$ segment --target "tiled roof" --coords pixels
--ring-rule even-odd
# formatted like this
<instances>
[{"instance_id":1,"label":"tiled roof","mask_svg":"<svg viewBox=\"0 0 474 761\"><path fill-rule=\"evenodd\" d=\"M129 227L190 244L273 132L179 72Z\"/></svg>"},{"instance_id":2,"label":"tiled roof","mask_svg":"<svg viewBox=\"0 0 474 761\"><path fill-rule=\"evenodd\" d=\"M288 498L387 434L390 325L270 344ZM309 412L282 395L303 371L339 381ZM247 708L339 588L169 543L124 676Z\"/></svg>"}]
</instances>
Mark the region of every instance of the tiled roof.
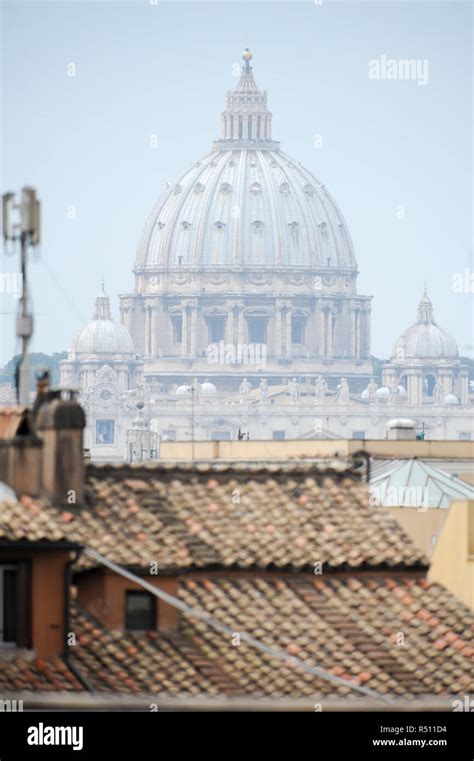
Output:
<instances>
[{"instance_id":1,"label":"tiled roof","mask_svg":"<svg viewBox=\"0 0 474 761\"><path fill-rule=\"evenodd\" d=\"M55 692L61 690L70 690L81 691L85 689L68 668L62 659L58 657L46 660L36 658L32 660L18 654L13 661L0 660L0 689L1 693L20 691L28 691Z\"/></svg>"},{"instance_id":2,"label":"tiled roof","mask_svg":"<svg viewBox=\"0 0 474 761\"><path fill-rule=\"evenodd\" d=\"M74 536L79 532L66 531L67 522L64 518L65 513L44 501L34 499L23 494L17 501L8 500L0 504L0 541L17 542L21 541L32 542L61 542L76 543L78 536Z\"/></svg>"},{"instance_id":3,"label":"tiled roof","mask_svg":"<svg viewBox=\"0 0 474 761\"><path fill-rule=\"evenodd\" d=\"M260 568L272 567L302 569L321 562L327 567L403 567L427 564L422 554L410 541L385 508L369 507L367 488L346 464L337 462L326 465L299 463L291 466L201 465L194 468L186 465L162 465L145 468L102 466L87 466L86 507L55 508L23 496L18 504L3 505L0 511L0 538L37 540L47 538L57 541L64 539L87 545L114 562L132 567L148 567L151 560L158 561L161 572L185 568L223 567ZM83 567L93 562L84 557L80 562Z\"/></svg>"},{"instance_id":4,"label":"tiled roof","mask_svg":"<svg viewBox=\"0 0 474 761\"><path fill-rule=\"evenodd\" d=\"M144 634L107 630L77 606L73 606L72 627L77 636L77 645L72 649L71 660L96 691L144 693L167 692L174 694L185 692L193 694L217 694L218 688L208 679L207 672L218 671L214 665L198 653L191 643L179 636L151 631ZM229 684L233 681L228 677Z\"/></svg>"},{"instance_id":5,"label":"tiled roof","mask_svg":"<svg viewBox=\"0 0 474 761\"><path fill-rule=\"evenodd\" d=\"M280 575L276 578L210 577L181 580L179 595L182 601L201 609L239 633L246 632L267 645L381 694L393 697L468 694L474 690L472 663L474 649L470 643L474 620L470 611L439 585L415 578L367 577L317 578L307 574L295 578ZM183 615L176 633L151 632L143 634L107 630L77 606L73 606L72 628L78 640L71 649L70 662L97 692L176 695L183 694L310 697L315 700L326 697L358 697L349 687L336 685L306 672L291 662L286 664L245 644L234 645L230 636L216 631L205 624ZM59 661L22 664L0 670L0 689L59 689L80 689L77 681Z\"/></svg>"},{"instance_id":6,"label":"tiled roof","mask_svg":"<svg viewBox=\"0 0 474 761\"><path fill-rule=\"evenodd\" d=\"M416 579L394 580L388 576L357 579L345 576L339 578L271 579L182 580L181 598L189 604L204 609L236 631L247 631L267 644L282 649L313 666L318 666L338 676L354 680L379 693L392 695L464 693L474 688L472 665L474 649L470 644L474 619L470 611L439 585ZM183 629L208 658L234 677L245 692L266 694L349 694L349 688L336 686L290 666L286 666L242 643L233 648L229 639L198 621L189 619Z\"/></svg>"}]
</instances>

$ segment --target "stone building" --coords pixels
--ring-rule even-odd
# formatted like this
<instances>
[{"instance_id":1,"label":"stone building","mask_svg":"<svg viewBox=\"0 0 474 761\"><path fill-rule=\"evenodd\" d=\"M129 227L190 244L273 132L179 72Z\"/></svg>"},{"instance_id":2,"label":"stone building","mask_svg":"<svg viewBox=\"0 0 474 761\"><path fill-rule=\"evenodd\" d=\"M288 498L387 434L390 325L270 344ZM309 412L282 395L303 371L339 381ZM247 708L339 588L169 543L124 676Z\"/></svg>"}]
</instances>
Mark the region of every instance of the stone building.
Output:
<instances>
[{"instance_id":1,"label":"stone building","mask_svg":"<svg viewBox=\"0 0 474 761\"><path fill-rule=\"evenodd\" d=\"M236 88L228 93L226 109L222 115L221 138L214 143L211 151L188 167L165 191L146 222L134 264L135 292L120 297L121 318L144 362L144 375L151 384L179 382L191 372L208 376L220 389L237 390L241 381L238 365L245 365L245 375L260 383L259 347L264 347L266 375L270 384L279 384L284 376L324 373L336 381L342 374L356 383L370 377L370 297L357 294L357 265L349 230L342 214L325 187L312 173L281 151L279 143L272 139L272 116L268 109L266 92L257 88L250 63L252 53L244 51L242 72Z\"/></svg>"},{"instance_id":2,"label":"stone building","mask_svg":"<svg viewBox=\"0 0 474 761\"><path fill-rule=\"evenodd\" d=\"M405 389L407 403L414 405L420 405L430 401L436 405L469 404L469 381L467 368L461 365L457 344L453 337L435 322L432 304L425 289L423 296L419 304L416 322L401 335L395 345L390 363L386 364L383 371L383 384L389 389L394 385Z\"/></svg>"},{"instance_id":3,"label":"stone building","mask_svg":"<svg viewBox=\"0 0 474 761\"><path fill-rule=\"evenodd\" d=\"M137 411L135 402L142 399L142 362L137 355L129 334L122 324L112 319L110 301L103 287L96 299L93 318L77 332L68 354L68 359L60 362L61 386L80 388L82 403L87 414L87 427L85 435L85 446L98 459L123 459L125 440L128 425Z\"/></svg>"},{"instance_id":4,"label":"stone building","mask_svg":"<svg viewBox=\"0 0 474 761\"><path fill-rule=\"evenodd\" d=\"M400 336L389 362L383 366L381 387L375 382L370 352L370 297L357 294L357 265L347 223L323 184L295 160L288 157L272 137L272 116L267 107L267 93L257 87L250 62L253 55L246 49L240 78L234 90L228 93L220 137L205 156L194 163L169 184L145 223L135 259L135 292L119 296L121 324L112 321L109 302L104 292L97 298L94 319L78 332L69 357L61 366L61 385L80 387L88 418L86 442L94 460L140 459L142 452L158 454L160 440L347 438L385 439L387 422L394 418L412 418L420 435L432 438L471 438L467 369L461 366L455 340L434 322L432 305L425 291L419 306L417 323Z\"/></svg>"}]
</instances>

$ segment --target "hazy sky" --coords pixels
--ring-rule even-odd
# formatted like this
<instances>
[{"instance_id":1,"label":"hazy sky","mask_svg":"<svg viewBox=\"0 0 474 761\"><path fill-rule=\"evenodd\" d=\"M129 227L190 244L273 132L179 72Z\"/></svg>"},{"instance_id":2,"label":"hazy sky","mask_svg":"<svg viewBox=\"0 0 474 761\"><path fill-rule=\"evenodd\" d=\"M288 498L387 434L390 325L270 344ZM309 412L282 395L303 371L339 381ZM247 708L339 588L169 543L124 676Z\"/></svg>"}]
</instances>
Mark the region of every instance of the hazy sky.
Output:
<instances>
[{"instance_id":1,"label":"hazy sky","mask_svg":"<svg viewBox=\"0 0 474 761\"><path fill-rule=\"evenodd\" d=\"M103 276L118 318L116 294L133 290L132 268L142 225L165 183L206 152L218 134L227 90L236 84L233 68L245 46L253 49L256 84L267 90L273 116L273 134L284 150L313 172L334 196L350 227L360 271L358 292L373 295L372 352L387 357L399 333L413 322L426 279L438 323L452 331L463 354L473 355L471 294L453 292L453 275L472 268L472 8L469 2L306 2L175 2L140 0L133 2L18 2L2 2L2 192L30 184L37 188L43 204L43 242L38 262L31 264L36 322L33 350L49 352L67 349L77 328L91 316L94 298ZM411 79L370 79L368 61L382 58L417 59L429 74L426 85ZM13 315L1 315L0 365L15 352ZM15 312L17 302L10 294L0 294L0 312ZM1 257L4 272L16 272L17 258ZM149 147L152 134L158 134L158 148Z\"/></svg>"}]
</instances>

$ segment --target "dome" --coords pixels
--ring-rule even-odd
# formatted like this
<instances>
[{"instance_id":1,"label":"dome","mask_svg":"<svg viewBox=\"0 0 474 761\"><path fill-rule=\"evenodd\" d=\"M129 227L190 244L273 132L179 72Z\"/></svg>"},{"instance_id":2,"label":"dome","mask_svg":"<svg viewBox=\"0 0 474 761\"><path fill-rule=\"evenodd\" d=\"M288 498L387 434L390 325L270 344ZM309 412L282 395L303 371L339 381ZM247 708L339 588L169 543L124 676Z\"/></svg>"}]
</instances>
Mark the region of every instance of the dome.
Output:
<instances>
[{"instance_id":1,"label":"dome","mask_svg":"<svg viewBox=\"0 0 474 761\"><path fill-rule=\"evenodd\" d=\"M402 385L398 385L398 395L402 397L406 397L407 396L407 392L404 386Z\"/></svg>"},{"instance_id":2,"label":"dome","mask_svg":"<svg viewBox=\"0 0 474 761\"><path fill-rule=\"evenodd\" d=\"M72 351L77 356L88 357L114 355L114 359L119 359L121 355L125 355L129 358L135 355L135 351L131 337L125 327L120 323L112 320L110 302L102 286L101 294L96 298L94 318L78 331L73 342Z\"/></svg>"},{"instance_id":3,"label":"dome","mask_svg":"<svg viewBox=\"0 0 474 761\"><path fill-rule=\"evenodd\" d=\"M191 392L191 386L183 384L179 386L176 390L176 395L179 396L185 396L190 394Z\"/></svg>"},{"instance_id":4,"label":"dome","mask_svg":"<svg viewBox=\"0 0 474 761\"><path fill-rule=\"evenodd\" d=\"M455 395L450 393L451 394L447 394L444 398L444 403L450 405L455 405L459 404L459 400L458 399Z\"/></svg>"},{"instance_id":5,"label":"dome","mask_svg":"<svg viewBox=\"0 0 474 761\"><path fill-rule=\"evenodd\" d=\"M405 331L398 339L393 350L392 359L396 361L413 358L422 359L457 359L459 355L456 342L449 332L440 327L435 323L432 304L425 290L424 294L418 306L417 322Z\"/></svg>"},{"instance_id":6,"label":"dome","mask_svg":"<svg viewBox=\"0 0 474 761\"><path fill-rule=\"evenodd\" d=\"M390 395L390 390L388 387L382 386L376 390L376 397L380 399L388 399Z\"/></svg>"},{"instance_id":7,"label":"dome","mask_svg":"<svg viewBox=\"0 0 474 761\"><path fill-rule=\"evenodd\" d=\"M342 214L323 184L310 172L279 149L279 143L271 139L271 114L267 108L265 91L259 90L253 77L250 51L244 51L242 73L236 88L228 93L227 109L222 116L222 138L214 143L213 150L192 164L169 185L148 218L140 241L135 264L135 272L179 267L184 268L248 267L271 268L282 266L320 269L335 268L355 273L357 269L351 238Z\"/></svg>"},{"instance_id":8,"label":"dome","mask_svg":"<svg viewBox=\"0 0 474 761\"><path fill-rule=\"evenodd\" d=\"M217 393L217 389L215 385L207 380L201 384L201 394L204 395L212 395Z\"/></svg>"}]
</instances>

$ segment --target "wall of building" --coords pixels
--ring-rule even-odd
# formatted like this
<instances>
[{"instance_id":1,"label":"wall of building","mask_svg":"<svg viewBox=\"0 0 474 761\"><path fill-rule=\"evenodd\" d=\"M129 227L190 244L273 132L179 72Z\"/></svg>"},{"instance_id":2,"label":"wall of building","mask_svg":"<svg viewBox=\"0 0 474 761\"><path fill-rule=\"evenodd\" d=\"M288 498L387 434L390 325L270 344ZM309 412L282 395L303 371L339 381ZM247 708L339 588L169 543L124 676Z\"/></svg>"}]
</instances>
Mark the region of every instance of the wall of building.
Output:
<instances>
[{"instance_id":1,"label":"wall of building","mask_svg":"<svg viewBox=\"0 0 474 761\"><path fill-rule=\"evenodd\" d=\"M474 501L456 501L451 505L447 519L433 554L429 575L429 580L438 582L446 587L474 611Z\"/></svg>"},{"instance_id":2,"label":"wall of building","mask_svg":"<svg viewBox=\"0 0 474 761\"><path fill-rule=\"evenodd\" d=\"M24 611L18 615L29 618L29 632L31 640L31 647L38 658L47 658L60 655L64 652L65 603L64 580L65 569L70 557L70 552L63 550L39 550L33 547L29 550L25 550L15 547L11 549L4 549L0 551L0 562L18 562L27 561L29 565L30 577L28 601L31 606L30 611Z\"/></svg>"},{"instance_id":3,"label":"wall of building","mask_svg":"<svg viewBox=\"0 0 474 761\"><path fill-rule=\"evenodd\" d=\"M420 548L429 559L431 557L444 526L448 513L448 509L440 509L430 508L423 510L413 507L389 507L390 515L395 518L416 546Z\"/></svg>"},{"instance_id":4,"label":"wall of building","mask_svg":"<svg viewBox=\"0 0 474 761\"><path fill-rule=\"evenodd\" d=\"M391 459L405 459L415 457L429 459L458 459L463 460L474 459L474 441L435 441L357 440L342 439L338 440L293 440L279 441L263 440L247 441L211 441L194 443L194 459L252 460L283 459L307 457L308 458L346 457L361 449L367 450L375 457ZM181 460L190 460L192 456L192 443L188 441L162 441L159 459L172 461Z\"/></svg>"},{"instance_id":5,"label":"wall of building","mask_svg":"<svg viewBox=\"0 0 474 761\"><path fill-rule=\"evenodd\" d=\"M64 582L64 574L66 565L70 558L70 552L52 552L39 552L34 555L33 564L32 587L32 640L34 649L38 657L50 657L64 653L64 636L65 616L64 603L65 599Z\"/></svg>"},{"instance_id":6,"label":"wall of building","mask_svg":"<svg viewBox=\"0 0 474 761\"><path fill-rule=\"evenodd\" d=\"M80 605L109 629L124 629L126 616L126 591L143 591L142 587L117 574L105 569L98 569L93 571L79 574L75 580L77 587L77 598ZM157 599L157 626L161 631L175 630L177 621L177 610L164 601ZM146 576L146 581L155 587L173 595L177 595L178 581L176 577L155 576L151 574Z\"/></svg>"}]
</instances>

